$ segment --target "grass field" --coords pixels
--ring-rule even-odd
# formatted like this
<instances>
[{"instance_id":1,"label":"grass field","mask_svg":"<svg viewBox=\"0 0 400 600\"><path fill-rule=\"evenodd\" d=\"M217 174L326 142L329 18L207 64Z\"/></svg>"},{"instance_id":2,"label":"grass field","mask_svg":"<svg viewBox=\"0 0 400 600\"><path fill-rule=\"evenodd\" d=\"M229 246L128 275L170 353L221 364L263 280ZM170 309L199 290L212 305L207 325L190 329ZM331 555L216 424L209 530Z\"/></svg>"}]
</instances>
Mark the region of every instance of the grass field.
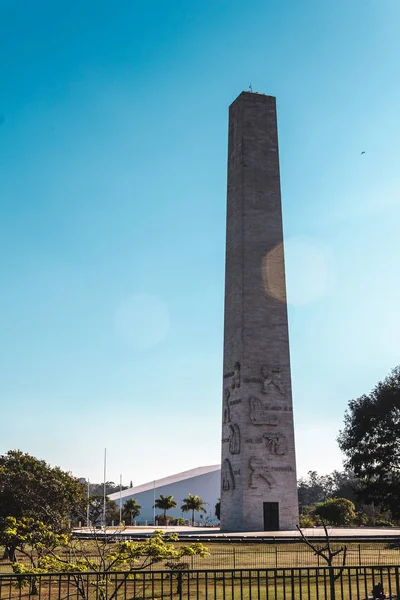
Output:
<instances>
[{"instance_id":1,"label":"grass field","mask_svg":"<svg viewBox=\"0 0 400 600\"><path fill-rule=\"evenodd\" d=\"M233 544L220 544L214 543L209 545L210 556L203 559L196 556L187 559L189 569L256 569L279 568L312 567L325 566L325 562L313 553L308 547L301 543L293 544L245 544L241 543ZM347 566L392 565L400 565L400 549L388 549L386 543L368 544L347 544L347 557L346 562ZM0 573L12 573L11 562L0 559ZM88 541L86 550L90 553L91 559L96 560L96 546ZM153 569L158 570L163 568L162 564L156 564ZM341 564L340 554L335 561L337 565ZM0 556L2 556L1 547ZM179 546L179 542L175 545Z\"/></svg>"}]
</instances>

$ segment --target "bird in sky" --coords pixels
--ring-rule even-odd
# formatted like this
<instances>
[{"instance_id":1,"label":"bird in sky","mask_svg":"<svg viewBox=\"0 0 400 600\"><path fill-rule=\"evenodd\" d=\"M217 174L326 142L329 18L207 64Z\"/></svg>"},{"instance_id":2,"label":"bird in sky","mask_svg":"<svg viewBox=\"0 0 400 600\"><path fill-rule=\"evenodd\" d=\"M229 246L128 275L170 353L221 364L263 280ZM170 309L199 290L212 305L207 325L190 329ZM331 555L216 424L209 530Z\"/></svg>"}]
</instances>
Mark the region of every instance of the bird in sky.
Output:
<instances>
[{"instance_id":1,"label":"bird in sky","mask_svg":"<svg viewBox=\"0 0 400 600\"><path fill-rule=\"evenodd\" d=\"M365 151L363 151L362 150L361 155L365 154Z\"/></svg>"}]
</instances>

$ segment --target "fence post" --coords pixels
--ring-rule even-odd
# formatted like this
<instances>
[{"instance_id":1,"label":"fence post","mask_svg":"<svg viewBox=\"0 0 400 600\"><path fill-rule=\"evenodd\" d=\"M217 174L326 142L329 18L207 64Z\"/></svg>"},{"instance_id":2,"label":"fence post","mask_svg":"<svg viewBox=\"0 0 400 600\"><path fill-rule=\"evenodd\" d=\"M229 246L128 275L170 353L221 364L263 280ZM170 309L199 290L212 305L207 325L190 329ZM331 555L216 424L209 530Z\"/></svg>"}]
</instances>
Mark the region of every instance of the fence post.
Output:
<instances>
[{"instance_id":1,"label":"fence post","mask_svg":"<svg viewBox=\"0 0 400 600\"><path fill-rule=\"evenodd\" d=\"M275 548L275 567L278 568L278 549L276 545Z\"/></svg>"},{"instance_id":2,"label":"fence post","mask_svg":"<svg viewBox=\"0 0 400 600\"><path fill-rule=\"evenodd\" d=\"M359 560L359 566L361 566L361 544L358 544L358 548Z\"/></svg>"},{"instance_id":3,"label":"fence post","mask_svg":"<svg viewBox=\"0 0 400 600\"><path fill-rule=\"evenodd\" d=\"M234 546L233 549L233 568L236 569L236 551Z\"/></svg>"}]
</instances>

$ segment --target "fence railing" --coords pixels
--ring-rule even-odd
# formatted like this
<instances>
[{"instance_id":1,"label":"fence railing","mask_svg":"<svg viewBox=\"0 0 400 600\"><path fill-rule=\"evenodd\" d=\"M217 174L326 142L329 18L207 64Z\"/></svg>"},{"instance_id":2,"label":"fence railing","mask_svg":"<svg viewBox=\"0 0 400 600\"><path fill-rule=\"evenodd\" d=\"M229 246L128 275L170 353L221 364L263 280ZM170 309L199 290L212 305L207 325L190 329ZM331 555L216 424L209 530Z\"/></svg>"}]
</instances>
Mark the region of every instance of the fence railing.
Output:
<instances>
[{"instance_id":1,"label":"fence railing","mask_svg":"<svg viewBox=\"0 0 400 600\"><path fill-rule=\"evenodd\" d=\"M212 546L209 547L211 554L205 558L195 556L187 558L190 569L255 569L313 567L326 566L326 562L307 547L298 545L286 546L257 545L255 549L228 547L214 550ZM358 544L360 545L348 545L347 550L346 565L351 566L361 566L400 565L400 548L391 549L384 545L373 544L369 546ZM12 566L10 562L0 560L0 573L13 573ZM100 562L99 555L85 553L86 557L95 564ZM76 556L65 553L62 557L75 563ZM17 560L27 563L27 558L17 553ZM341 563L341 554L336 557L336 566ZM163 567L157 564L155 569L162 571ZM336 544L332 544L332 548L336 548Z\"/></svg>"},{"instance_id":2,"label":"fence railing","mask_svg":"<svg viewBox=\"0 0 400 600\"><path fill-rule=\"evenodd\" d=\"M400 568L396 566L373 566L368 567L271 569L201 570L176 572L156 571L117 572L105 573L78 573L27 575L0 575L0 600L19 600L32 598L32 600L148 600L152 599L169 600L364 600L372 599L372 589L380 581L388 599L400 598Z\"/></svg>"}]
</instances>

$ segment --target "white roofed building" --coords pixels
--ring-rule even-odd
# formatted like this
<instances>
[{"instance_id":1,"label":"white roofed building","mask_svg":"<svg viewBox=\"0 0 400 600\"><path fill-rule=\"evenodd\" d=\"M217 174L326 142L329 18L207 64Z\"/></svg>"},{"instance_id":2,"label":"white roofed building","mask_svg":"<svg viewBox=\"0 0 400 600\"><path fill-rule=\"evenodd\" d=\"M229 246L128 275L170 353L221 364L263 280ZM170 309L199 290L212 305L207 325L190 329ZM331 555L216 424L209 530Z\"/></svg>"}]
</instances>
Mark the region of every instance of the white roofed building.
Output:
<instances>
[{"instance_id":1,"label":"white roofed building","mask_svg":"<svg viewBox=\"0 0 400 600\"><path fill-rule=\"evenodd\" d=\"M201 524L218 522L215 513L215 506L220 496L221 465L199 467L137 486L126 489L109 495L109 499L114 500L119 506L121 498L122 507L130 498L135 498L142 507L141 513L136 519L137 524L142 524L147 521L148 525L154 525L154 499L159 498L160 494L164 496L172 495L177 504L176 508L167 511L168 515L175 518L191 519L191 513L182 513L180 508L183 503L183 499L190 494L200 496L206 503L205 508L207 513L195 513L195 521ZM156 509L155 515L163 513Z\"/></svg>"}]
</instances>

